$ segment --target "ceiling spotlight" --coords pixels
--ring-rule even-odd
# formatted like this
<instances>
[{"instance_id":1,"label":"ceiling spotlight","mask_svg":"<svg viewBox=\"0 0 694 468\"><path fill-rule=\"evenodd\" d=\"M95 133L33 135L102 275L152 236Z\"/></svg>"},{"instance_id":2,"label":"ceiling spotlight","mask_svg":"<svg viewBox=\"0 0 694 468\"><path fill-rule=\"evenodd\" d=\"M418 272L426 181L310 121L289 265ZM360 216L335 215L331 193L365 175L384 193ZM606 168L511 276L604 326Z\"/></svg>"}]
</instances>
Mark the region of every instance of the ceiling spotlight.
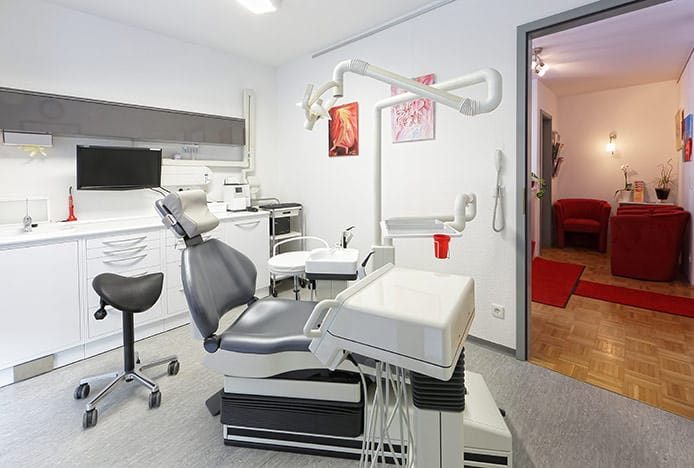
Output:
<instances>
[{"instance_id":1,"label":"ceiling spotlight","mask_svg":"<svg viewBox=\"0 0 694 468\"><path fill-rule=\"evenodd\" d=\"M531 65L531 69L540 77L544 76L549 67L543 60L540 55L543 50L542 46L541 47L533 48L532 55Z\"/></svg>"},{"instance_id":2,"label":"ceiling spotlight","mask_svg":"<svg viewBox=\"0 0 694 468\"><path fill-rule=\"evenodd\" d=\"M238 2L250 11L255 14L261 14L273 12L279 8L281 0L237 0Z\"/></svg>"}]
</instances>

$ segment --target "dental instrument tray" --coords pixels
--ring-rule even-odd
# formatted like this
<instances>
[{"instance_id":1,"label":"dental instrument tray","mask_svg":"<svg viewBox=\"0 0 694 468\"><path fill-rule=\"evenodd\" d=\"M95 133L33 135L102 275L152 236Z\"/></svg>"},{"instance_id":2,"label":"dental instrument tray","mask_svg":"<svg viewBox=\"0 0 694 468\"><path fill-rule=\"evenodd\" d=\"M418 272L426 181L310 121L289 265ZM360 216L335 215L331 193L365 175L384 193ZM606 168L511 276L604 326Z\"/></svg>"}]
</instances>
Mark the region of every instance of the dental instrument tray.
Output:
<instances>
[{"instance_id":1,"label":"dental instrument tray","mask_svg":"<svg viewBox=\"0 0 694 468\"><path fill-rule=\"evenodd\" d=\"M345 290L333 300L321 301L314 309L304 328L304 334L312 339L310 349L327 367L336 368L350 352L420 373L441 380L449 380L453 374L474 316L474 280L470 277L402 268L387 264Z\"/></svg>"},{"instance_id":2,"label":"dental instrument tray","mask_svg":"<svg viewBox=\"0 0 694 468\"><path fill-rule=\"evenodd\" d=\"M429 238L436 234L444 234L453 237L461 237L463 233L455 229L441 220L435 217L397 217L391 218L381 222L382 233L384 238Z\"/></svg>"}]
</instances>

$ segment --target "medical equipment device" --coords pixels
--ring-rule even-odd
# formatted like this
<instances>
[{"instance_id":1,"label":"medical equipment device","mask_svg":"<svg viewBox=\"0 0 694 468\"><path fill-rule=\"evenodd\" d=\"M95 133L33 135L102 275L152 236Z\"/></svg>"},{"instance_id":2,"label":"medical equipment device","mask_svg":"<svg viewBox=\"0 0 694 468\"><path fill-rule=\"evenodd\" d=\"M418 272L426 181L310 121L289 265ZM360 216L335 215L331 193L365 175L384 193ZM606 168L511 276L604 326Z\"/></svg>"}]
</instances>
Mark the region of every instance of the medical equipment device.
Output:
<instances>
[{"instance_id":1,"label":"medical equipment device","mask_svg":"<svg viewBox=\"0 0 694 468\"><path fill-rule=\"evenodd\" d=\"M164 224L185 241L186 246L181 255L182 281L194 328L208 351L205 365L224 374L224 386L220 397L210 398L209 405L219 402L225 444L360 459L364 439L380 447L379 441L386 440L389 448L378 456L394 462L414 441L420 468L440 466L440 441L446 447L458 444L454 454L459 467L508 467L512 465L511 436L481 376L463 370L463 342L468 320L472 318L472 279L447 274L443 283L459 288L460 301L450 302L456 291L444 291L441 303L436 302L437 285L427 301L424 280L437 282L440 274L418 272L394 295L392 289L382 299L389 302L381 317L372 314L373 306L361 309L362 316L373 326L375 320L391 320L386 312L414 295L426 303L426 307L402 322L403 333L422 333L414 323L435 324L426 329L435 334L427 348L413 340L405 345L401 364L411 365L425 349L426 358L409 377L389 364L371 366L339 341L333 341L333 346L349 350L354 354L341 362L333 361L330 369L309 350L312 340L302 332L307 323L321 331L325 351L331 331L340 330L346 336L349 319L347 309L335 311L318 327L314 310L316 303L272 298L254 298L256 269L247 257L217 239L202 240L202 234L215 228L219 222L207 209L203 191L174 192L155 204ZM460 387L464 377L466 392L462 413L412 408L405 403L415 399L426 404L431 394L418 392L423 388L455 387L458 392L452 399L461 404ZM411 271L387 267L366 283L357 282L350 293L338 297L354 311L361 312L356 303L376 286ZM246 308L226 330L218 330L221 317L238 306ZM376 338L390 344L390 355L395 355L395 329L384 327ZM396 414L390 422L376 417L387 407ZM439 375L454 375L448 383L426 376L437 371ZM412 437L403 433L407 420L415 425ZM377 332L376 328L353 336L367 343L367 334ZM461 451L463 426L465 435L464 460ZM449 313L434 314L432 307ZM414 286L416 292L410 294L409 286ZM406 309L414 313L414 303Z\"/></svg>"},{"instance_id":2,"label":"medical equipment device","mask_svg":"<svg viewBox=\"0 0 694 468\"><path fill-rule=\"evenodd\" d=\"M497 174L495 192L494 199L495 197L492 223L492 227L495 232L501 232L504 228L505 224L504 220L503 201L502 199L503 195L503 187L501 184L501 177L503 158L503 154L500 149L495 151L495 166ZM500 214L500 222L498 228L497 225L498 211Z\"/></svg>"},{"instance_id":3,"label":"medical equipment device","mask_svg":"<svg viewBox=\"0 0 694 468\"><path fill-rule=\"evenodd\" d=\"M297 241L301 241L302 245L307 240L320 242L326 248L328 248L328 242L320 238L311 236L301 236L283 240L275 244L273 248L272 255L268 261L268 267L271 279L271 295L277 296L276 283L281 278L293 277L293 290L295 295L295 299L299 301L300 295L299 278L305 276L305 267L311 251L303 250L293 251L282 253L278 253L278 249L281 245Z\"/></svg>"},{"instance_id":4,"label":"medical equipment device","mask_svg":"<svg viewBox=\"0 0 694 468\"><path fill-rule=\"evenodd\" d=\"M235 179L225 178L223 193L224 201L227 205L227 211L244 211L251 205L250 192L250 186L247 184L232 182Z\"/></svg>"},{"instance_id":5,"label":"medical equipment device","mask_svg":"<svg viewBox=\"0 0 694 468\"><path fill-rule=\"evenodd\" d=\"M493 69L484 69L430 86L377 67L358 59L352 59L341 62L335 67L332 80L326 83L315 91L312 83L307 86L303 99L298 105L305 111L305 128L311 131L319 117L330 119L328 111L344 93L344 73L351 72L366 76L391 85L397 86L409 92L386 98L378 102L375 107L374 132L375 139L374 152L374 266L377 268L388 263L394 263L394 250L391 238L401 237L401 229L388 231L384 225L385 236L381 237L382 203L382 142L381 131L382 109L421 97L427 98L455 109L465 115L472 116L493 111L500 104L502 95L501 76L499 72ZM476 197L472 194L462 194L456 197L454 215L442 218L413 218L423 226L421 230L413 228L407 230L405 237L429 237L435 234L445 234L458 237L465 226L465 222L473 219L476 212ZM482 100L460 97L447 91L469 86L479 83L487 83L487 97ZM333 97L325 103L322 97L328 90L333 90Z\"/></svg>"},{"instance_id":6,"label":"medical equipment device","mask_svg":"<svg viewBox=\"0 0 694 468\"><path fill-rule=\"evenodd\" d=\"M145 386L150 391L149 402L150 410L159 407L161 403L161 394L157 383L148 378L142 371L155 366L167 365L167 375L176 375L179 371L180 365L177 357L173 355L142 365L134 350L134 314L147 311L156 303L161 294L164 276L161 272L135 277L126 277L110 273L102 273L94 278L92 285L100 300L99 309L93 314L98 321L107 317L107 305L118 310L122 314L124 366L122 371L84 378L80 382L74 393L74 399L84 399L90 394L90 381L110 379L109 383L87 404L83 419L83 429L95 426L98 420L96 404L121 383L135 381Z\"/></svg>"}]
</instances>

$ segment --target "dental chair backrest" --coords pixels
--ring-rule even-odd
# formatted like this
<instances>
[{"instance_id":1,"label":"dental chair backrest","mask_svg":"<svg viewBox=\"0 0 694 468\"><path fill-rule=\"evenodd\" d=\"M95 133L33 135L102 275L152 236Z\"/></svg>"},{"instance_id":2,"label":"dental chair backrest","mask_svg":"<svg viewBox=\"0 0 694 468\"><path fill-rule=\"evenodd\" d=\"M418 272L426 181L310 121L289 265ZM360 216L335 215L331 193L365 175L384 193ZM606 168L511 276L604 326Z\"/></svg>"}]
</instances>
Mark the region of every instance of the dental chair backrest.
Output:
<instances>
[{"instance_id":1,"label":"dental chair backrest","mask_svg":"<svg viewBox=\"0 0 694 468\"><path fill-rule=\"evenodd\" d=\"M228 245L216 239L203 240L202 235L218 226L219 221L207 208L206 194L202 189L171 193L164 198L155 202L155 206L165 225L186 242L186 247L182 253L181 270L183 286L190 313L196 327L205 340L205 349L213 353L219 345L215 334L219 325L219 319L232 308L253 302L255 290L257 271L250 259Z\"/></svg>"}]
</instances>

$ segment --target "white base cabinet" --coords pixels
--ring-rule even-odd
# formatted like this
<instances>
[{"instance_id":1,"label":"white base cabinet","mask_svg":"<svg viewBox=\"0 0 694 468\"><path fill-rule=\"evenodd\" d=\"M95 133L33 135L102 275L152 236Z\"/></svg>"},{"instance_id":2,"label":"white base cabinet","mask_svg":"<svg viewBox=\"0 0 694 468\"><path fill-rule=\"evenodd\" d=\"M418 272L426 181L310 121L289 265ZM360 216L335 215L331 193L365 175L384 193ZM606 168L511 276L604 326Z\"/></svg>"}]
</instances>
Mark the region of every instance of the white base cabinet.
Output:
<instances>
[{"instance_id":1,"label":"white base cabinet","mask_svg":"<svg viewBox=\"0 0 694 468\"><path fill-rule=\"evenodd\" d=\"M180 266L183 243L161 227L152 227L114 234L103 231L98 235L86 235L72 239L49 242L42 240L42 245L0 246L0 291L3 325L0 329L0 386L12 383L13 367L48 355L55 355L55 366L67 364L122 345L121 313L108 306L106 319L96 320L93 315L99 306L99 299L92 287L93 278L99 274L109 272L127 276L138 276L149 273L163 272L165 276L164 288L158 302L148 311L135 315L136 340L188 323L187 305L182 287ZM218 238L248 256L258 269L257 289L262 290L269 285L267 269L269 237L268 216L262 213L257 216L222 219L219 227L204 236Z\"/></svg>"},{"instance_id":2,"label":"white base cabinet","mask_svg":"<svg viewBox=\"0 0 694 468\"><path fill-rule=\"evenodd\" d=\"M33 246L0 251L0 295L3 324L0 328L0 370L25 362L80 344L82 340L79 285L78 240L48 245Z\"/></svg>"}]
</instances>

